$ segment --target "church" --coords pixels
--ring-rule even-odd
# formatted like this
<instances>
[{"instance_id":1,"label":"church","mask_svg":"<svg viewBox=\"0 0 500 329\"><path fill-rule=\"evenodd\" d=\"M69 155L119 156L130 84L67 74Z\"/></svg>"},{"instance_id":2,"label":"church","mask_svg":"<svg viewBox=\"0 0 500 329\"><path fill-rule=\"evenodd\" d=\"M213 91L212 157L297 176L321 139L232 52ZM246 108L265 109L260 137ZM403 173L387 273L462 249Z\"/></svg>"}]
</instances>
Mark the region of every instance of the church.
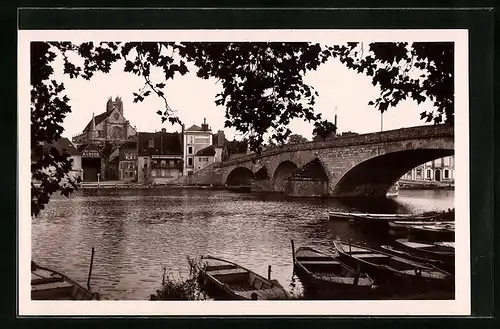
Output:
<instances>
[{"instance_id":1,"label":"church","mask_svg":"<svg viewBox=\"0 0 500 329\"><path fill-rule=\"evenodd\" d=\"M84 174L84 181L113 180L118 179L119 149L124 143L136 141L137 135L137 131L124 116L123 102L120 97L116 97L114 101L110 96L106 104L106 111L95 116L93 114L91 119L80 134L73 137L72 140L82 155L82 167Z\"/></svg>"},{"instance_id":2,"label":"church","mask_svg":"<svg viewBox=\"0 0 500 329\"><path fill-rule=\"evenodd\" d=\"M124 116L123 103L120 97L118 97L113 101L111 97L107 100L106 111L93 117L79 135L73 137L73 143L78 145L83 144L102 144L107 141L115 143L124 143L134 139L137 133L135 128L131 126L129 122Z\"/></svg>"}]
</instances>

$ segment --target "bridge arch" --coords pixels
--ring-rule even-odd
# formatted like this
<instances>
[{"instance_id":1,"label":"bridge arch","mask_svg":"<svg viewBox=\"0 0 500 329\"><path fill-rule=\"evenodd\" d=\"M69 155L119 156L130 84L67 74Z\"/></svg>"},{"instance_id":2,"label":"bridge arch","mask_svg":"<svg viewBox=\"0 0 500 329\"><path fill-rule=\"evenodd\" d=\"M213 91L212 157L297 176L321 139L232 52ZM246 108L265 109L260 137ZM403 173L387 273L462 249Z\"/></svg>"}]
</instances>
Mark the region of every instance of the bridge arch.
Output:
<instances>
[{"instance_id":1,"label":"bridge arch","mask_svg":"<svg viewBox=\"0 0 500 329\"><path fill-rule=\"evenodd\" d=\"M273 174L272 179L272 185L274 191L285 191L286 180L292 176L293 172L297 170L298 166L294 162L287 160L285 160L278 165Z\"/></svg>"},{"instance_id":2,"label":"bridge arch","mask_svg":"<svg viewBox=\"0 0 500 329\"><path fill-rule=\"evenodd\" d=\"M259 180L268 180L269 178L268 170L267 170L266 166L262 166L261 168L256 171L253 177L254 179Z\"/></svg>"},{"instance_id":3,"label":"bridge arch","mask_svg":"<svg viewBox=\"0 0 500 329\"><path fill-rule=\"evenodd\" d=\"M224 183L225 185L230 186L250 186L253 175L253 173L249 168L245 167L237 167L232 170L227 177L226 181Z\"/></svg>"},{"instance_id":4,"label":"bridge arch","mask_svg":"<svg viewBox=\"0 0 500 329\"><path fill-rule=\"evenodd\" d=\"M410 149L408 150L396 151L372 157L354 166L344 173L333 189L332 195L351 196L383 197L394 183L409 170L427 162L454 154L454 149Z\"/></svg>"}]
</instances>

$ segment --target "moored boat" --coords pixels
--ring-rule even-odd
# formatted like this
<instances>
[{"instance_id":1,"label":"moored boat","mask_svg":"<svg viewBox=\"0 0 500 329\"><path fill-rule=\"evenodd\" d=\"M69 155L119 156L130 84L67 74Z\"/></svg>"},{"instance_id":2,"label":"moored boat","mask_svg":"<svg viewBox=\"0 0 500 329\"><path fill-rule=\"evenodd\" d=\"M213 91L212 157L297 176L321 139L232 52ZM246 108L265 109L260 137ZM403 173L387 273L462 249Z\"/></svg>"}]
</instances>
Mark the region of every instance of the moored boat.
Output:
<instances>
[{"instance_id":1,"label":"moored boat","mask_svg":"<svg viewBox=\"0 0 500 329\"><path fill-rule=\"evenodd\" d=\"M418 256L392 246L384 245L380 246L385 252L398 256L411 260L416 261L422 263L427 263L437 267L445 269L445 266L443 262L439 260L428 258Z\"/></svg>"},{"instance_id":2,"label":"moored boat","mask_svg":"<svg viewBox=\"0 0 500 329\"><path fill-rule=\"evenodd\" d=\"M31 266L31 300L100 300L100 295L85 288L67 276L54 270L39 265L32 261Z\"/></svg>"},{"instance_id":3,"label":"moored boat","mask_svg":"<svg viewBox=\"0 0 500 329\"><path fill-rule=\"evenodd\" d=\"M285 289L275 280L269 280L258 274L235 263L220 258L209 256L203 256L200 260L198 267L202 276L205 285L210 285L217 291L216 293L221 299L244 300L272 300L289 299L289 296Z\"/></svg>"},{"instance_id":4,"label":"moored boat","mask_svg":"<svg viewBox=\"0 0 500 329\"><path fill-rule=\"evenodd\" d=\"M390 229L397 230L407 230L412 226L427 226L430 224L440 226L438 225L443 225L452 224L455 222L447 221L412 221L396 220L394 221L390 221L388 222L389 226Z\"/></svg>"},{"instance_id":5,"label":"moored boat","mask_svg":"<svg viewBox=\"0 0 500 329\"><path fill-rule=\"evenodd\" d=\"M371 277L375 279L376 284L394 284L397 282L407 284L407 287L420 288L427 285L450 286L454 283L453 275L430 264L418 262L371 248L339 241L334 241L335 247L340 255L340 259L350 266L355 267L360 266L360 271L366 271Z\"/></svg>"},{"instance_id":6,"label":"moored boat","mask_svg":"<svg viewBox=\"0 0 500 329\"><path fill-rule=\"evenodd\" d=\"M440 241L455 241L455 226L453 222L451 224L433 225L413 225L408 228L410 238L417 241L425 241L429 242Z\"/></svg>"},{"instance_id":7,"label":"moored boat","mask_svg":"<svg viewBox=\"0 0 500 329\"><path fill-rule=\"evenodd\" d=\"M374 282L368 275L350 267L332 255L315 249L310 247L300 247L293 253L294 261L294 268L295 272L305 287L311 289L331 292L333 297L342 298L349 298L364 297L371 292Z\"/></svg>"},{"instance_id":8,"label":"moored boat","mask_svg":"<svg viewBox=\"0 0 500 329\"><path fill-rule=\"evenodd\" d=\"M397 239L395 243L398 247L407 252L414 255L424 258L438 260L443 263L443 267L448 271L453 272L455 264L455 249L453 243L442 243L438 242L434 243L425 243L414 241L407 239Z\"/></svg>"},{"instance_id":9,"label":"moored boat","mask_svg":"<svg viewBox=\"0 0 500 329\"><path fill-rule=\"evenodd\" d=\"M391 221L422 221L431 222L440 216L436 213L422 214L383 214L361 213L329 212L329 219L346 220L352 222L375 223L387 223Z\"/></svg>"}]
</instances>

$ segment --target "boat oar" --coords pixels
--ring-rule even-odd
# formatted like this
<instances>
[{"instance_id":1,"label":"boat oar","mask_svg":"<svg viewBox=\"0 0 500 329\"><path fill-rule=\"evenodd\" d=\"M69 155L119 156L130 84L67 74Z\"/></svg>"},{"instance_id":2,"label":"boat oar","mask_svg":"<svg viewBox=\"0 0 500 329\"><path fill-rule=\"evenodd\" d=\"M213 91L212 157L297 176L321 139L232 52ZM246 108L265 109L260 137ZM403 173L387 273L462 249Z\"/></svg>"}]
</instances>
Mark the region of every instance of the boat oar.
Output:
<instances>
[{"instance_id":1,"label":"boat oar","mask_svg":"<svg viewBox=\"0 0 500 329\"><path fill-rule=\"evenodd\" d=\"M294 242L292 238L291 241L292 252L293 262L293 269L292 278L295 273L295 253Z\"/></svg>"}]
</instances>

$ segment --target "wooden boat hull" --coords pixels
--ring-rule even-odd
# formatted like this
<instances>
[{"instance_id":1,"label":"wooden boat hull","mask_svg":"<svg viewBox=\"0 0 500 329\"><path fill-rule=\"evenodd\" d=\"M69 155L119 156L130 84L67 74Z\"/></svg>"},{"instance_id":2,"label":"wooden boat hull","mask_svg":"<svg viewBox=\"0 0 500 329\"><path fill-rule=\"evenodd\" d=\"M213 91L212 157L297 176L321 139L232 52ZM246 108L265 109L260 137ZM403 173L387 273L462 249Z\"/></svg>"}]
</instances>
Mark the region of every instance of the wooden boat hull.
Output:
<instances>
[{"instance_id":1,"label":"wooden boat hull","mask_svg":"<svg viewBox=\"0 0 500 329\"><path fill-rule=\"evenodd\" d=\"M352 222L371 223L384 224L388 225L389 221L419 221L432 222L438 218L438 214L423 215L407 214L380 214L358 213L331 212L330 212L329 217L330 219L341 220L346 220Z\"/></svg>"},{"instance_id":2,"label":"wooden boat hull","mask_svg":"<svg viewBox=\"0 0 500 329\"><path fill-rule=\"evenodd\" d=\"M397 248L391 247L393 246L382 245L381 248L386 252L393 255L402 257L411 260L422 263L426 263L435 266L444 270L447 271L446 265L442 261L434 259L422 257L418 256Z\"/></svg>"},{"instance_id":3,"label":"wooden boat hull","mask_svg":"<svg viewBox=\"0 0 500 329\"><path fill-rule=\"evenodd\" d=\"M401 230L405 231L409 230L410 227L415 226L425 226L430 224L430 222L428 221L389 221L388 224L390 229L395 230ZM446 221L448 222L431 222L435 225L444 225L452 223L454 222L452 222Z\"/></svg>"},{"instance_id":4,"label":"wooden boat hull","mask_svg":"<svg viewBox=\"0 0 500 329\"><path fill-rule=\"evenodd\" d=\"M32 300L99 300L101 296L97 293L93 293L65 275L56 271L39 265L32 262L31 297Z\"/></svg>"},{"instance_id":5,"label":"wooden boat hull","mask_svg":"<svg viewBox=\"0 0 500 329\"><path fill-rule=\"evenodd\" d=\"M454 229L443 228L437 225L432 226L410 226L408 232L409 230L409 235L412 240L433 242L436 241L455 241L455 233Z\"/></svg>"},{"instance_id":6,"label":"wooden boat hull","mask_svg":"<svg viewBox=\"0 0 500 329\"><path fill-rule=\"evenodd\" d=\"M207 293L216 299L243 300L274 300L289 299L289 296L285 289L275 280L269 280L258 274L235 263L220 258L209 256L203 256L198 265L201 274L202 282L202 286L206 289Z\"/></svg>"},{"instance_id":7,"label":"wooden boat hull","mask_svg":"<svg viewBox=\"0 0 500 329\"><path fill-rule=\"evenodd\" d=\"M410 260L381 251L370 248L352 244L336 241L335 246L340 255L340 259L350 266L355 268L359 266L361 270L366 272L374 279L376 284L385 285L390 285L396 283L405 285L409 288L414 288L418 289L425 286L432 286L432 285L449 287L454 285L454 279L449 273L442 270L431 265Z\"/></svg>"},{"instance_id":8,"label":"wooden boat hull","mask_svg":"<svg viewBox=\"0 0 500 329\"><path fill-rule=\"evenodd\" d=\"M428 259L433 259L441 262L444 269L450 272L454 272L455 264L455 255L454 248L436 245L431 243L424 243L412 241L408 239L397 239L395 242L398 247L404 251L416 256Z\"/></svg>"},{"instance_id":9,"label":"wooden boat hull","mask_svg":"<svg viewBox=\"0 0 500 329\"><path fill-rule=\"evenodd\" d=\"M294 270L304 286L305 289L319 291L324 294L328 294L333 297L342 299L349 298L364 298L373 291L373 281L367 274L359 272L340 261L333 256L309 247L300 247L294 254Z\"/></svg>"}]
</instances>

